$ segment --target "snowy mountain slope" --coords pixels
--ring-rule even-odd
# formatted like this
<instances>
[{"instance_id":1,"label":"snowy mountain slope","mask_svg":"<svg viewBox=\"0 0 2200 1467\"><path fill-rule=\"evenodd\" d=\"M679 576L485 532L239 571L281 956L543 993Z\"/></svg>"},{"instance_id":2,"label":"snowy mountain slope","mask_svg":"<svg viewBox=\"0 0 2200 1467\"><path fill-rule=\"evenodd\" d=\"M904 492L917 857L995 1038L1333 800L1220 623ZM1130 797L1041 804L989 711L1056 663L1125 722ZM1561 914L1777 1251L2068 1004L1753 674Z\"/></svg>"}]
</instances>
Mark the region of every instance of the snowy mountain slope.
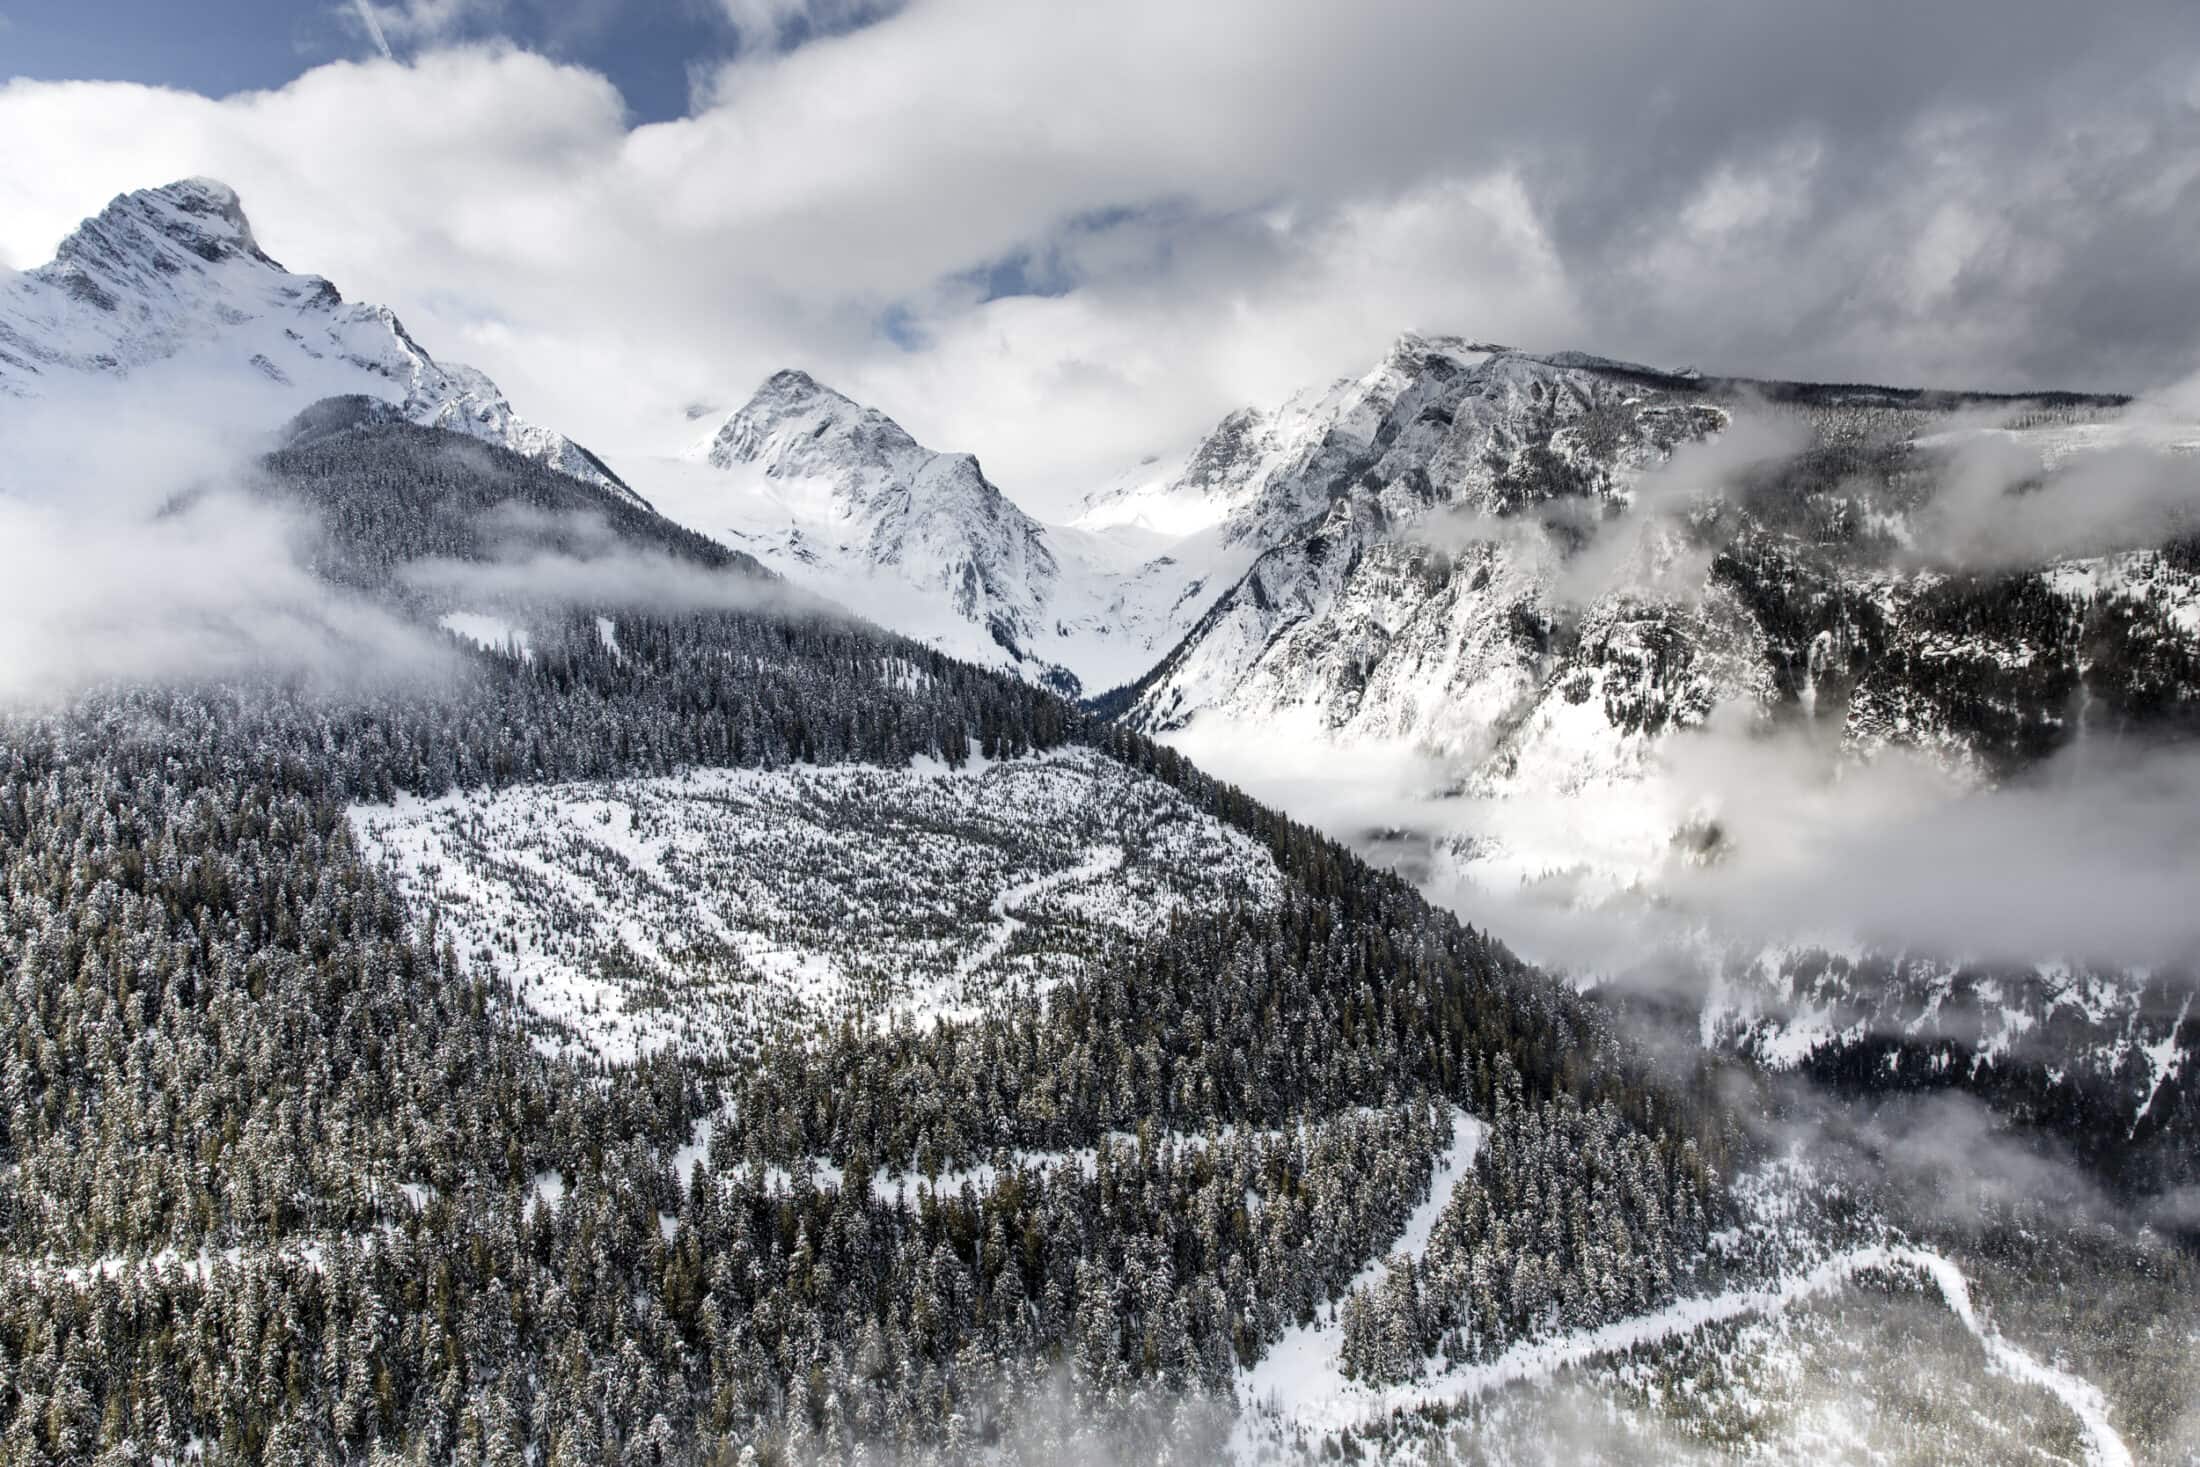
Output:
<instances>
[{"instance_id":1,"label":"snowy mountain slope","mask_svg":"<svg viewBox=\"0 0 2200 1467\"><path fill-rule=\"evenodd\" d=\"M1497 532L1495 521L1559 503L1571 518L1596 518L1625 505L1632 481L1682 443L1719 430L1728 414L1710 403L1651 401L1629 380L1503 350L1407 335L1370 374L1276 416L1293 430L1256 441L1231 468L1208 467L1199 479L1224 487L1222 533L1234 543L1259 546L1261 556L1136 692L1133 722L1165 730L1206 712L1255 717L1288 705L1310 706L1340 734L1384 732L1455 752L1489 744L1547 661L1548 611L1537 605L1562 574L1566 540Z\"/></svg>"},{"instance_id":2,"label":"snowy mountain slope","mask_svg":"<svg viewBox=\"0 0 2200 1467\"><path fill-rule=\"evenodd\" d=\"M1818 726L1857 751L1906 744L1986 775L2032 760L2068 736L2063 707L2076 687L2120 718L2184 720L2200 695L2200 677L2174 671L2195 656L2190 555L2174 546L1971 571L1936 561L1928 546L1947 531L1937 486L1964 471L1946 428L1956 407L1996 412L2047 473L2064 472L2117 441L2116 399L2017 401L1673 376L1571 354L1541 357L1406 336L1374 372L1286 415L1301 426L1286 448L1251 417L1236 419L1202 448L1197 469L1140 492L1182 515L1196 502L1215 518L1198 535L1258 549L1246 570L1111 711L1150 731L1298 717L1344 746L1400 740L1453 763L1455 777L1475 793L1547 795L1634 784L1668 738L1726 708ZM1093 504L1098 520L1134 513L1136 494Z\"/></svg>"},{"instance_id":3,"label":"snowy mountain slope","mask_svg":"<svg viewBox=\"0 0 2200 1467\"><path fill-rule=\"evenodd\" d=\"M1402 408L1409 419L1429 384L1486 362L1503 350L1452 338L1426 338L1409 333L1368 373L1298 394L1271 413L1250 407L1229 414L1180 462L1152 459L1088 496L1072 525L1090 530L1140 529L1175 538L1138 573L1149 580L1162 571L1174 594L1135 597L1151 618L1147 636L1168 661L1202 634L1239 582L1266 552L1307 531L1311 517L1324 513L1374 450L1376 437ZM1263 583L1246 589L1254 611L1250 618L1220 629L1220 662L1230 670L1253 660L1247 644L1264 640L1277 617ZM1210 667L1187 673L1194 684L1234 672ZM1139 689L1154 683L1157 672L1140 668ZM1165 717L1143 719L1144 726L1170 727ZM1118 690L1107 706L1122 706L1126 694ZM1329 542L1321 540L1311 552L1319 558Z\"/></svg>"},{"instance_id":4,"label":"snowy mountain slope","mask_svg":"<svg viewBox=\"0 0 2200 1467\"><path fill-rule=\"evenodd\" d=\"M1147 523L1197 527L1193 537L1251 549L1246 568L1122 703L1137 726L1168 731L1205 714L1244 720L1299 708L1341 738L1404 737L1447 755L1502 759L1497 767L1578 761L1560 734L1585 720L1558 708L1551 694L1604 704L1610 730L1579 730L1601 744L1688 723L1721 701L1775 702L1816 695L1819 671L1855 681L1864 659L1885 660L1855 624L1881 602L1889 620L1938 613L1949 581L1902 559L1931 530L1933 469L1986 411L2048 470L2139 437L2173 448L2195 437L2117 423L2118 398L2007 399L1678 376L1572 353L1545 356L1407 335L1372 372L1269 415L1233 414L1178 473L1161 470L1089 500L1082 524ZM1790 599L1809 586L1848 621L1813 644L1792 647ZM1877 730L1902 739L1901 692L1882 678L1854 711L1857 738ZM1920 655L1968 655L1920 625ZM1588 753L1590 763L1625 764L1616 746ZM1739 413L1751 426L1741 438L1726 432Z\"/></svg>"},{"instance_id":5,"label":"snowy mountain slope","mask_svg":"<svg viewBox=\"0 0 2200 1467\"><path fill-rule=\"evenodd\" d=\"M1251 1463L1340 1455L1383 1461L1424 1461L1454 1422L1472 1421L1476 1444L1498 1461L1515 1460L1502 1444L1517 1434L1561 1448L1528 1461L1882 1461L1884 1436L1910 1447L1932 1440L1935 1460L1986 1460L2021 1446L2045 1459L2111 1466L2136 1461L2103 1388L2045 1350L2037 1354L2008 1336L1981 1304L1963 1261L1894 1237L1836 1248L1797 1222L1792 1189L1767 1188L1760 1173L1738 1188L1750 1200L1744 1223L1720 1237L1721 1251L1750 1252L1771 1236L1791 1255L1769 1269L1744 1264L1737 1282L1590 1330L1559 1327L1487 1359L1462 1359L1450 1351L1414 1359L1393 1380L1371 1380L1345 1366L1345 1334L1334 1313L1298 1330L1239 1378L1243 1413L1231 1442L1235 1460ZM1377 1308L1377 1286L1425 1276L1430 1223L1418 1216L1391 1256L1358 1284L1361 1308ZM1906 1397L1896 1381L1922 1372L1974 1401L1992 1394L1996 1412L1943 1413ZM1580 1432L1555 1384L1608 1375L1597 1384L1598 1428ZM1907 1345L1878 1339L1905 1298L1934 1317ZM1448 1199L1448 1183L1431 1198L1432 1213ZM1847 1399L1812 1401L1831 1389ZM2046 1450L2068 1439L2070 1455Z\"/></svg>"},{"instance_id":6,"label":"snowy mountain slope","mask_svg":"<svg viewBox=\"0 0 2200 1467\"><path fill-rule=\"evenodd\" d=\"M197 178L119 196L61 243L52 262L0 282L0 415L36 410L31 403L120 379L185 395L201 411L247 427L263 427L320 398L358 392L395 403L409 420L495 443L578 478L635 498L619 476L586 448L519 416L491 379L472 367L438 362L412 338L389 308L347 303L330 281L289 272L260 249L236 193L216 180Z\"/></svg>"},{"instance_id":7,"label":"snowy mountain slope","mask_svg":"<svg viewBox=\"0 0 2200 1467\"><path fill-rule=\"evenodd\" d=\"M1159 471L1087 508L1094 520L1172 516L1259 553L1146 678L1105 706L1130 724L1182 739L1204 762L1343 833L1380 841L1461 910L1589 981L1644 984L1659 1024L1674 1005L1676 1036L1858 1091L1962 1088L2018 1122L2046 1126L2111 1175L2177 1177L2195 1125L2190 965L2146 969L2040 949L2028 965L1878 927L1842 936L1838 893L1790 892L1818 939L1728 895L1871 826L2019 780L2059 754L2079 769L2086 738L2182 747L2200 727L2200 564L2174 488L2197 431L2103 398L2004 399L1679 376L1573 355L1541 357L1406 337L1374 372L1327 394L1320 426L1281 451L1260 415L1241 415L1210 440L1196 474ZM2167 463L2171 488L2122 520L2060 522L2029 545L2018 527L2054 503L2136 503L2148 475ZM1975 487L1986 476L2024 497L2013 511Z\"/></svg>"},{"instance_id":8,"label":"snowy mountain slope","mask_svg":"<svg viewBox=\"0 0 2200 1467\"><path fill-rule=\"evenodd\" d=\"M681 461L656 461L643 471L649 494L682 521L755 555L776 569L935 645L1088 697L1137 681L1263 553L1320 506L1390 418L1425 395L1430 379L1455 373L1490 353L1469 344L1409 337L1373 372L1294 399L1275 413L1233 413L1180 465L1148 464L1090 499L1070 526L1044 525L1018 509L967 455L938 453L920 446L896 423L793 370L776 374L745 405L712 427Z\"/></svg>"},{"instance_id":9,"label":"snowy mountain slope","mask_svg":"<svg viewBox=\"0 0 2200 1467\"><path fill-rule=\"evenodd\" d=\"M2183 1144L2200 1115L2200 984L2188 970L2154 972L2049 959L2023 964L1802 942L1755 952L1727 952L1700 1011L1703 1041L1775 1069L1800 1069L1839 1085L1928 1089L1959 1083L2030 1119L2059 1115L2071 1140L2096 1158Z\"/></svg>"},{"instance_id":10,"label":"snowy mountain slope","mask_svg":"<svg viewBox=\"0 0 2200 1467\"><path fill-rule=\"evenodd\" d=\"M1252 504L1264 483L1319 444L1322 432L1315 415L1322 398L1306 402L1297 399L1273 416L1251 407L1228 414L1181 462L1152 458L1086 497L1072 524L1095 531L1127 525L1180 539L1227 522Z\"/></svg>"},{"instance_id":11,"label":"snowy mountain slope","mask_svg":"<svg viewBox=\"0 0 2200 1467\"><path fill-rule=\"evenodd\" d=\"M653 500L680 521L751 555L795 581L901 632L972 661L1005 669L1071 695L1128 681L1150 664L1156 642L1172 634L1166 609L1184 592L1180 561L1149 555L1156 536L1131 528L1099 532L1044 524L1030 517L988 480L973 455L935 452L919 444L893 420L818 383L805 372L775 373L743 406L711 426L682 459L646 462L639 473Z\"/></svg>"},{"instance_id":12,"label":"snowy mountain slope","mask_svg":"<svg viewBox=\"0 0 2200 1467\"><path fill-rule=\"evenodd\" d=\"M1427 338L1410 333L1400 338L1383 361L1366 374L1298 394L1271 413L1250 406L1227 415L1180 465L1153 460L1088 496L1074 524L1095 530L1128 523L1181 537L1221 525L1229 541L1257 540L1319 508L1335 475L1349 469L1408 396L1421 391L1426 381L1480 365L1504 350L1453 338Z\"/></svg>"}]
</instances>

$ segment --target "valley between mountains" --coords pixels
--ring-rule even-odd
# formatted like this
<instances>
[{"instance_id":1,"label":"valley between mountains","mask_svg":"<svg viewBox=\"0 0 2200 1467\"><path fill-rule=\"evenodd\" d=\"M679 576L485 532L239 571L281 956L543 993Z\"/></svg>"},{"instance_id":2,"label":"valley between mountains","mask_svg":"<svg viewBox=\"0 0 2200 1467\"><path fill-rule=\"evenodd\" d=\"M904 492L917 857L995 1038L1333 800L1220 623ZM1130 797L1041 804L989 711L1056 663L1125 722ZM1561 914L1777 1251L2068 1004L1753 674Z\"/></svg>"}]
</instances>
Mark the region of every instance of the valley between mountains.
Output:
<instances>
[{"instance_id":1,"label":"valley between mountains","mask_svg":"<svg viewBox=\"0 0 2200 1467\"><path fill-rule=\"evenodd\" d=\"M485 374L431 357L396 319L262 253L234 191L199 178L119 197L38 268L0 282L0 526L68 570L22 625L0 708L0 1461L497 1463L2010 1461L2183 1464L2200 1452L2200 1018L2189 898L2200 775L2200 428L2177 402L1742 380L1411 333L1361 374L1226 417L1203 441L1095 488L1066 525L1033 518L980 465L791 367L659 452L601 455L520 416ZM149 455L104 498L52 446L112 418L201 427L221 451Z\"/></svg>"},{"instance_id":2,"label":"valley between mountains","mask_svg":"<svg viewBox=\"0 0 2200 1467\"><path fill-rule=\"evenodd\" d=\"M1226 420L1180 464L1154 464L1090 496L1075 526L1049 527L1020 514L969 458L920 450L890 421L795 372L779 374L710 436L696 475L661 478L669 511L825 594L868 602L909 633L1059 690L1182 749L1412 874L1431 893L1692 1040L1783 1070L1879 1089L1954 1088L2024 1116L2054 1114L2096 1163L2119 1170L2134 1151L2181 1169L2192 1061L2192 933L2146 915L2178 900L2143 867L2100 850L2122 829L2164 851L2191 849L2182 811L2200 790L2186 744L2200 717L2200 580L2188 470L2200 428L2152 404L2061 393L2026 399L1677 376L1629 364L1408 336L1369 374ZM2013 932L1907 896L1903 864L1985 865L1992 841L2026 827L2070 832L2069 864L2047 851L1996 891L1983 873L1952 904L2027 908ZM1877 851L1861 844L1899 806L1915 821ZM1860 861L1895 868L1876 882L1845 872Z\"/></svg>"}]
</instances>

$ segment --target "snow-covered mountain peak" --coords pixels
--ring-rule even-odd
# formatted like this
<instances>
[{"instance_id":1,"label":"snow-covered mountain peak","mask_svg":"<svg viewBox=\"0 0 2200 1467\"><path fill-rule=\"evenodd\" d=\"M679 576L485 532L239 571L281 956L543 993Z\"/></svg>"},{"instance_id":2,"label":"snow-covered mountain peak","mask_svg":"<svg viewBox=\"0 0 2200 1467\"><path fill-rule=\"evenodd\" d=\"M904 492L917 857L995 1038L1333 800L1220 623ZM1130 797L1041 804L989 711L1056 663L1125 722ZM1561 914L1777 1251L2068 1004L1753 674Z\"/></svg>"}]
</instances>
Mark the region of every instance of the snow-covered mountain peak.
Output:
<instances>
[{"instance_id":1,"label":"snow-covered mountain peak","mask_svg":"<svg viewBox=\"0 0 2200 1467\"><path fill-rule=\"evenodd\" d=\"M673 517L757 558L774 569L895 629L972 661L1005 667L1064 692L1095 692L1128 682L1146 669L1198 612L1198 569L1168 558L1151 559L1154 536L1128 531L1104 534L1040 523L991 482L974 455L926 448L889 416L842 395L801 370L783 370L769 377L741 407L720 419L680 458L646 464L649 494Z\"/></svg>"},{"instance_id":2,"label":"snow-covered mountain peak","mask_svg":"<svg viewBox=\"0 0 2200 1467\"><path fill-rule=\"evenodd\" d=\"M1228 413L1185 459L1153 456L1086 496L1071 524L1096 533L1127 527L1171 537L1190 536L1220 523L1245 501L1247 466L1259 461L1271 419L1262 409L1247 407Z\"/></svg>"},{"instance_id":3,"label":"snow-covered mountain peak","mask_svg":"<svg viewBox=\"0 0 2200 1467\"><path fill-rule=\"evenodd\" d=\"M494 382L476 369L434 360L387 307L347 303L334 285L319 276L293 274L261 250L237 192L215 179L193 178L119 196L62 241L52 262L0 282L0 399L34 400L129 379L140 389L154 376L188 394L194 412L226 414L235 428L265 428L321 398L361 393L396 403L407 418L505 446L573 476L640 500L601 460L568 438L520 418Z\"/></svg>"},{"instance_id":4,"label":"snow-covered mountain peak","mask_svg":"<svg viewBox=\"0 0 2200 1467\"><path fill-rule=\"evenodd\" d=\"M901 561L912 536L964 536L998 546L1009 539L1034 542L1041 528L987 479L973 454L936 452L920 444L893 419L818 382L806 372L787 368L774 374L697 447L711 468L731 473L759 473L773 485L767 497L792 520L834 523L861 532L868 541L866 555L880 565ZM1041 553L1041 573L1051 574L1051 557Z\"/></svg>"},{"instance_id":5,"label":"snow-covered mountain peak","mask_svg":"<svg viewBox=\"0 0 2200 1467\"><path fill-rule=\"evenodd\" d=\"M1513 354L1508 349L1454 337L1410 332L1402 333L1369 372L1298 393L1271 412L1249 406L1230 412L1183 460L1146 462L1088 496L1073 524L1092 531L1130 525L1172 536L1188 536L1219 527L1224 544L1256 546L1321 509L1329 486L1353 460L1365 459L1401 401Z\"/></svg>"},{"instance_id":6,"label":"snow-covered mountain peak","mask_svg":"<svg viewBox=\"0 0 2200 1467\"><path fill-rule=\"evenodd\" d=\"M114 309L126 294L238 258L273 267L274 263L259 247L236 191L215 180L194 177L167 186L118 195L99 215L86 220L59 245L49 271L55 279L73 284L78 297L104 309Z\"/></svg>"},{"instance_id":7,"label":"snow-covered mountain peak","mask_svg":"<svg viewBox=\"0 0 2200 1467\"><path fill-rule=\"evenodd\" d=\"M797 369L783 369L766 380L743 406L730 414L704 444L704 455L714 467L727 470L741 464L755 464L774 477L831 477L874 485L881 479L913 471L929 453L896 422L874 409L859 404Z\"/></svg>"},{"instance_id":8,"label":"snow-covered mountain peak","mask_svg":"<svg viewBox=\"0 0 2200 1467\"><path fill-rule=\"evenodd\" d=\"M1400 333L1385 356L1383 367L1412 371L1425 370L1429 363L1440 361L1459 367L1472 366L1494 356L1518 355L1514 348L1472 340L1455 334L1438 333L1430 334L1409 330Z\"/></svg>"},{"instance_id":9,"label":"snow-covered mountain peak","mask_svg":"<svg viewBox=\"0 0 2200 1467\"><path fill-rule=\"evenodd\" d=\"M655 491L677 518L900 630L974 660L1007 664L1059 687L1079 686L1049 645L1063 634L1054 603L1062 567L1046 531L987 479L974 455L929 450L886 414L852 400L799 369L776 372L691 448L685 465L664 464Z\"/></svg>"}]
</instances>

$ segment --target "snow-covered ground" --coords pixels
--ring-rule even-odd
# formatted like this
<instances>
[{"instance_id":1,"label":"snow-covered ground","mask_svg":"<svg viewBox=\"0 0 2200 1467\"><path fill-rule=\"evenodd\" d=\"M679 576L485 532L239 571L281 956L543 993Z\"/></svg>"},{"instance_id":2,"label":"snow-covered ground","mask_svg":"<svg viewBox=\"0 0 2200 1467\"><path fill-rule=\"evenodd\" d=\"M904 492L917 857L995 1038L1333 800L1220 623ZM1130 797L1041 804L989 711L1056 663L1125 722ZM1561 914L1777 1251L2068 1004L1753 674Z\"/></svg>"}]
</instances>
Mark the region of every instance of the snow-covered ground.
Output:
<instances>
[{"instance_id":1,"label":"snow-covered ground","mask_svg":"<svg viewBox=\"0 0 2200 1467\"><path fill-rule=\"evenodd\" d=\"M1908 1275L1928 1284L1983 1351L1988 1370L2048 1393L2077 1419L2087 1444L2089 1467L2128 1467L2132 1454L2108 1417L2108 1402L2098 1386L2017 1346L1978 1313L1962 1268L1944 1253L1885 1236L1830 1250L1815 1208L1823 1180L1802 1150L1735 1178L1738 1225L1712 1239L1721 1254L1756 1260L1758 1283L1675 1300L1662 1307L1599 1327L1523 1341L1490 1360L1455 1363L1431 1354L1416 1379L1385 1387L1348 1379L1339 1368L1343 1331L1334 1305L1307 1326L1293 1329L1238 1379L1240 1419L1231 1445L1238 1462L1297 1461L1306 1447L1428 1408L1455 1407L1514 1388L1546 1384L1570 1369L1685 1340L1720 1324L1752 1318L1773 1319L1798 1306L1825 1299L1869 1276ZM1384 1258L1370 1260L1352 1287L1371 1285L1396 1255L1422 1256L1439 1213L1472 1164L1486 1132L1481 1122L1457 1112L1451 1147L1439 1157L1430 1192Z\"/></svg>"},{"instance_id":2,"label":"snow-covered ground","mask_svg":"<svg viewBox=\"0 0 2200 1467\"><path fill-rule=\"evenodd\" d=\"M1524 1343L1485 1363L1447 1365L1433 1356L1424 1377L1388 1388L1346 1380L1335 1365L1341 1334L1332 1323L1287 1339L1290 1353L1273 1352L1249 1372L1239 1398L1249 1406L1233 1445L1240 1461L1262 1461L1278 1443L1329 1436L1416 1409L1459 1403L1510 1386L1550 1379L1565 1368L1686 1337L1709 1326L1753 1315L1769 1315L1833 1293L1867 1274L1909 1271L1922 1275L1983 1348L1990 1369L2049 1392L2077 1417L2085 1435L2089 1467L2128 1467L2134 1458L2108 1417L2107 1399L2096 1385L2040 1359L2008 1340L1978 1314L1960 1266L1942 1254L1917 1247L1877 1245L1849 1250L1768 1285L1679 1300L1661 1309L1595 1329Z\"/></svg>"},{"instance_id":3,"label":"snow-covered ground","mask_svg":"<svg viewBox=\"0 0 2200 1467\"><path fill-rule=\"evenodd\" d=\"M1087 748L1041 756L952 769L930 760L902 770L863 765L699 771L668 777L521 787L355 807L352 826L365 849L392 868L416 909L468 959L493 964L541 1021L543 1044L616 1062L668 1047L733 1055L764 1026L856 1014L876 1022L972 1013L1003 989L1059 983L1093 958L1166 924L1172 912L1274 902L1282 880L1265 848L1192 807L1172 789Z\"/></svg>"},{"instance_id":4,"label":"snow-covered ground","mask_svg":"<svg viewBox=\"0 0 2200 1467\"><path fill-rule=\"evenodd\" d=\"M523 660L532 662L534 655L530 635L525 627L491 614L466 611L453 611L437 619L441 627L487 651L501 655L517 655ZM609 625L607 620L599 618L600 627Z\"/></svg>"}]
</instances>

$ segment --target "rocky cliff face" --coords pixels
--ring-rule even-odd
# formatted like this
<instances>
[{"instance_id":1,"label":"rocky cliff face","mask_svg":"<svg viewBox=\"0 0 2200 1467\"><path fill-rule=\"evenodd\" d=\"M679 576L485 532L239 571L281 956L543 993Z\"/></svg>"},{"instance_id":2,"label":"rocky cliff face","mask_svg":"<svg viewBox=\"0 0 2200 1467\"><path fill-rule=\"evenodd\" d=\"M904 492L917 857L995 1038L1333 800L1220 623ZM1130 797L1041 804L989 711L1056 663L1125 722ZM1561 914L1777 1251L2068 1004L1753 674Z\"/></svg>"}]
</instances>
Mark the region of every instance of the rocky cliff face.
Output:
<instances>
[{"instance_id":1,"label":"rocky cliff face","mask_svg":"<svg viewBox=\"0 0 2200 1467\"><path fill-rule=\"evenodd\" d=\"M1761 716L1811 720L1856 746L1911 742L1996 771L2042 755L2069 736L2072 698L2141 724L2188 717L2194 691L2171 665L2189 653L2195 597L2189 541L1978 567L1940 549L1941 484L1960 472L1968 432L1934 435L1966 404L2024 422L2011 436L2042 464L2067 461L2118 409L2107 399L2018 402L1672 376L1588 357L1541 357L1408 336L1373 375L1335 391L1286 453L1233 418L1167 492L1178 500L1221 485L1214 533L1260 552L1125 702L1130 722L1164 731L1206 714L1252 719L1297 710L1339 737L1402 738L1472 765L1481 781L1574 782L1630 766L1641 746L1737 701Z\"/></svg>"}]
</instances>

